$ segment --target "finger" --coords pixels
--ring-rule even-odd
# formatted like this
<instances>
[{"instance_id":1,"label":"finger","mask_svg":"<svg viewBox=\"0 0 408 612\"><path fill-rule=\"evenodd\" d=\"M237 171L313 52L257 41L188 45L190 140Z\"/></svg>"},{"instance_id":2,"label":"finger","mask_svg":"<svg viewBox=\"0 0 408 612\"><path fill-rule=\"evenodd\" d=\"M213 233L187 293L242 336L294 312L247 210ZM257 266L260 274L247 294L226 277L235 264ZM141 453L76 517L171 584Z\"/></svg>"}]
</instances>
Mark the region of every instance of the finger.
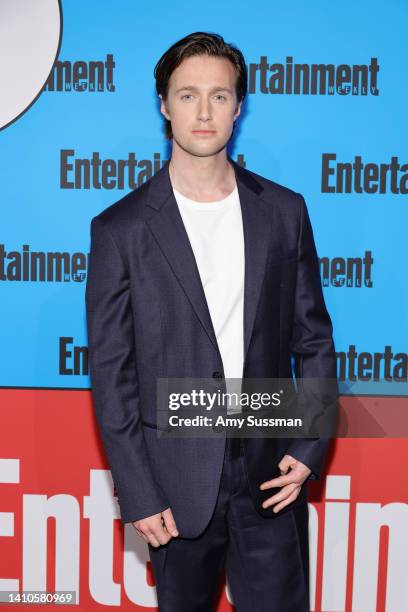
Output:
<instances>
[{"instance_id":1,"label":"finger","mask_svg":"<svg viewBox=\"0 0 408 612\"><path fill-rule=\"evenodd\" d=\"M297 488L287 499L278 504L273 508L273 512L275 513L279 512L282 508L286 506L297 498L299 493L300 489Z\"/></svg>"},{"instance_id":2,"label":"finger","mask_svg":"<svg viewBox=\"0 0 408 612\"><path fill-rule=\"evenodd\" d=\"M275 487L279 487L296 482L297 476L292 473L292 470L289 474L278 477L268 481L264 481L259 487L260 490L263 490Z\"/></svg>"},{"instance_id":3,"label":"finger","mask_svg":"<svg viewBox=\"0 0 408 612\"><path fill-rule=\"evenodd\" d=\"M160 522L160 527L156 524L150 524L150 526L144 530L144 535L147 539L148 543L149 543L153 546L159 547L159 546L167 544L172 537L164 526Z\"/></svg>"},{"instance_id":4,"label":"finger","mask_svg":"<svg viewBox=\"0 0 408 612\"><path fill-rule=\"evenodd\" d=\"M144 535L147 537L148 541L151 545L155 547L159 547L160 545L160 543L156 536L155 532L151 529L144 531Z\"/></svg>"},{"instance_id":5,"label":"finger","mask_svg":"<svg viewBox=\"0 0 408 612\"><path fill-rule=\"evenodd\" d=\"M172 537L172 536L168 531L165 526L160 523L159 527L155 525L151 530L154 535L154 536L158 541L161 544L167 544L168 542Z\"/></svg>"},{"instance_id":6,"label":"finger","mask_svg":"<svg viewBox=\"0 0 408 612\"><path fill-rule=\"evenodd\" d=\"M147 539L143 532L139 529L135 527L135 529L139 537L141 537L147 541Z\"/></svg>"},{"instance_id":7,"label":"finger","mask_svg":"<svg viewBox=\"0 0 408 612\"><path fill-rule=\"evenodd\" d=\"M280 491L271 497L270 497L263 502L262 505L265 509L287 498L295 489L298 485L294 484L290 485L288 485L285 487Z\"/></svg>"},{"instance_id":8,"label":"finger","mask_svg":"<svg viewBox=\"0 0 408 612\"><path fill-rule=\"evenodd\" d=\"M289 469L290 468L292 463L294 463L287 457L289 456L285 456L280 462L278 465L279 468L281 472L286 473Z\"/></svg>"},{"instance_id":9,"label":"finger","mask_svg":"<svg viewBox=\"0 0 408 612\"><path fill-rule=\"evenodd\" d=\"M164 521L165 526L170 534L173 536L177 536L179 535L173 515L171 510L170 508L162 512L162 516Z\"/></svg>"},{"instance_id":10,"label":"finger","mask_svg":"<svg viewBox=\"0 0 408 612\"><path fill-rule=\"evenodd\" d=\"M297 485L291 485L293 486L288 485L278 493L269 498L262 503L262 508L266 508L287 498L298 487Z\"/></svg>"}]
</instances>

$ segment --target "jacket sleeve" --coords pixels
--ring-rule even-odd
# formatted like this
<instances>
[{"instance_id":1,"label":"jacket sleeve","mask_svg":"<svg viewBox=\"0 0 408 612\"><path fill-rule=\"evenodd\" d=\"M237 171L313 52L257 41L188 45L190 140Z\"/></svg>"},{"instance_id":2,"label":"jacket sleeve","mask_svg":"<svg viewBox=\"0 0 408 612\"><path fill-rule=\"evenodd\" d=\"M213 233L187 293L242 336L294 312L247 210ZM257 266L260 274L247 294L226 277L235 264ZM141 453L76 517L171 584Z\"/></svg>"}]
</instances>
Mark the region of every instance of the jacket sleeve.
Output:
<instances>
[{"instance_id":1,"label":"jacket sleeve","mask_svg":"<svg viewBox=\"0 0 408 612\"><path fill-rule=\"evenodd\" d=\"M130 299L129 278L125 264L111 233L99 215L91 220L91 243L86 292L86 309L89 362L94 411L116 490L123 524L153 515L169 507L168 499L155 481L146 447L141 423L132 313Z\"/></svg>"},{"instance_id":2,"label":"jacket sleeve","mask_svg":"<svg viewBox=\"0 0 408 612\"><path fill-rule=\"evenodd\" d=\"M306 204L302 195L298 194L300 198L300 228L298 242L298 256L296 290L293 329L291 349L294 360L295 379L320 379L323 387L326 380L335 389L334 396L336 400L338 392L336 355L332 335L333 331L331 319L326 308L322 288L318 260L312 228ZM326 453L330 438L298 438L293 440L286 452L308 466L312 471L309 479L319 479L321 474ZM338 408L334 405L334 415Z\"/></svg>"}]
</instances>

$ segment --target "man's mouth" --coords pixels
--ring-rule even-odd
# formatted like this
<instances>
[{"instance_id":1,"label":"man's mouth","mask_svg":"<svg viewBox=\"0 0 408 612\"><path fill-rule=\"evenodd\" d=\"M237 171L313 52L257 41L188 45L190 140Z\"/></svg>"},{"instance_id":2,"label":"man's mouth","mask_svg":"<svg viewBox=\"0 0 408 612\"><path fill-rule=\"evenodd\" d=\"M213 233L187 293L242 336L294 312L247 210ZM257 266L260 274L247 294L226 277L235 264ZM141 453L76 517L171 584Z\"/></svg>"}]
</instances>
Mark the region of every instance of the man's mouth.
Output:
<instances>
[{"instance_id":1,"label":"man's mouth","mask_svg":"<svg viewBox=\"0 0 408 612\"><path fill-rule=\"evenodd\" d=\"M192 132L196 134L214 134L215 132L215 130L203 130L199 129L201 130L193 130Z\"/></svg>"}]
</instances>

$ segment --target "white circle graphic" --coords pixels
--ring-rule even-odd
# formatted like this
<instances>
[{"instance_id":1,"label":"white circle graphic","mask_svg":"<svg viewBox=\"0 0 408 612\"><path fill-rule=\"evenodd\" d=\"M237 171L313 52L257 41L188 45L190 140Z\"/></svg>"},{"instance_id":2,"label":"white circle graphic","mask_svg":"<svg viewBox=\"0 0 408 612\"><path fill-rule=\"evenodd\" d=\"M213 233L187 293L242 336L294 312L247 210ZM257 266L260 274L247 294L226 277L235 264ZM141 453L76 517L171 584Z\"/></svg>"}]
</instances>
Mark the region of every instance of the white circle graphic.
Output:
<instances>
[{"instance_id":1,"label":"white circle graphic","mask_svg":"<svg viewBox=\"0 0 408 612\"><path fill-rule=\"evenodd\" d=\"M49 75L59 51L61 38L62 22L60 4L59 0L0 0L0 81L1 85L0 104L0 129L7 127L25 112L38 98Z\"/></svg>"}]
</instances>

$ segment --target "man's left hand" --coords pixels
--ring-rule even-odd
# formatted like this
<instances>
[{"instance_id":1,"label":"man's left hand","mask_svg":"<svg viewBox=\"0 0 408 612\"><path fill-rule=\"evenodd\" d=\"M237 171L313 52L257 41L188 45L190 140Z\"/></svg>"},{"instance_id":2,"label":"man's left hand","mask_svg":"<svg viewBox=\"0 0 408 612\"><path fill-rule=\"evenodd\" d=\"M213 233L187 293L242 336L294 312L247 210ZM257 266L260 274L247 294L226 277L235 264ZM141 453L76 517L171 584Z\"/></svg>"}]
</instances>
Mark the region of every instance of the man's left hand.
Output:
<instances>
[{"instance_id":1,"label":"man's left hand","mask_svg":"<svg viewBox=\"0 0 408 612\"><path fill-rule=\"evenodd\" d=\"M266 508L276 503L278 504L273 508L273 512L277 513L283 508L297 498L301 490L301 486L311 473L311 469L301 462L289 455L285 455L280 462L278 466L282 475L271 480L263 482L259 487L262 490L277 487L282 487L281 491L266 500L262 503L262 507Z\"/></svg>"}]
</instances>

